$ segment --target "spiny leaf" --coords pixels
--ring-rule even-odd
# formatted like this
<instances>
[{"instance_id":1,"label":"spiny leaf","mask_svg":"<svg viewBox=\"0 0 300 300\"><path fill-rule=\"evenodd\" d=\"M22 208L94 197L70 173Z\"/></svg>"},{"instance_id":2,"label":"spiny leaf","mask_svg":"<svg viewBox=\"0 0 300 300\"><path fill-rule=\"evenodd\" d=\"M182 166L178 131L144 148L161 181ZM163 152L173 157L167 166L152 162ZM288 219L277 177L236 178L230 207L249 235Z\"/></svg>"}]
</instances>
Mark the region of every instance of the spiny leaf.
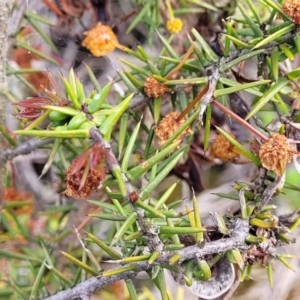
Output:
<instances>
[{"instance_id":1,"label":"spiny leaf","mask_svg":"<svg viewBox=\"0 0 300 300\"><path fill-rule=\"evenodd\" d=\"M248 114L246 117L246 121L247 120L254 116L258 111L270 101L272 97L273 97L285 86L290 82L284 77L282 77L277 80L277 81L265 94L256 104Z\"/></svg>"}]
</instances>

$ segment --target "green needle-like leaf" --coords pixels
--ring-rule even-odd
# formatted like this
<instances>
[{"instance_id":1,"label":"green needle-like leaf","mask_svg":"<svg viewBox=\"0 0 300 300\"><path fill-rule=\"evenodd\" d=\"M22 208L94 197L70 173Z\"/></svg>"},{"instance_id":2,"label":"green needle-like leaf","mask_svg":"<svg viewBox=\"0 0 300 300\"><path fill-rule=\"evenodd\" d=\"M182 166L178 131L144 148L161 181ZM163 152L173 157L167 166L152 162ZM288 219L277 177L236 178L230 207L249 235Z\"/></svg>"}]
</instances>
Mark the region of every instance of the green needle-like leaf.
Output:
<instances>
[{"instance_id":1,"label":"green needle-like leaf","mask_svg":"<svg viewBox=\"0 0 300 300\"><path fill-rule=\"evenodd\" d=\"M272 290L274 285L273 274L273 268L272 264L270 260L268 260L267 265L267 273L269 284L271 288Z\"/></svg>"},{"instance_id":2,"label":"green needle-like leaf","mask_svg":"<svg viewBox=\"0 0 300 300\"><path fill-rule=\"evenodd\" d=\"M89 77L94 86L98 93L100 93L102 89L95 75L92 70L86 63L82 62L85 66Z\"/></svg>"},{"instance_id":3,"label":"green needle-like leaf","mask_svg":"<svg viewBox=\"0 0 300 300\"><path fill-rule=\"evenodd\" d=\"M42 107L44 108L53 111L62 113L63 114L70 116L74 116L78 114L79 112L79 110L77 110L71 107L63 106L56 106L46 105Z\"/></svg>"},{"instance_id":4,"label":"green needle-like leaf","mask_svg":"<svg viewBox=\"0 0 300 300\"><path fill-rule=\"evenodd\" d=\"M166 50L172 58L179 59L179 55L175 52L173 48L170 44L168 40L166 40L157 30L156 32L159 38L163 44Z\"/></svg>"},{"instance_id":5,"label":"green needle-like leaf","mask_svg":"<svg viewBox=\"0 0 300 300\"><path fill-rule=\"evenodd\" d=\"M131 136L125 151L122 161L121 168L123 172L127 172L130 156L132 155L134 146L135 146L138 135L140 129L141 121L139 121L139 122L136 126Z\"/></svg>"},{"instance_id":6,"label":"green needle-like leaf","mask_svg":"<svg viewBox=\"0 0 300 300\"><path fill-rule=\"evenodd\" d=\"M198 201L195 195L194 190L193 192L193 196L192 200L193 202L193 206L194 218L195 228L199 228L202 227L202 221L201 223L200 213L198 205ZM196 241L198 242L202 242L204 239L203 233L196 233L195 236Z\"/></svg>"},{"instance_id":7,"label":"green needle-like leaf","mask_svg":"<svg viewBox=\"0 0 300 300\"><path fill-rule=\"evenodd\" d=\"M89 266L76 258L67 253L63 251L60 251L61 254L68 259L68 260L76 265L83 270L84 270L89 273L95 276L99 275L99 272Z\"/></svg>"},{"instance_id":8,"label":"green needle-like leaf","mask_svg":"<svg viewBox=\"0 0 300 300\"><path fill-rule=\"evenodd\" d=\"M116 233L112 241L110 246L112 246L116 244L119 240L119 239L123 237L123 236L130 226L135 222L137 218L137 214L134 212L129 216Z\"/></svg>"},{"instance_id":9,"label":"green needle-like leaf","mask_svg":"<svg viewBox=\"0 0 300 300\"><path fill-rule=\"evenodd\" d=\"M129 271L135 271L137 269L137 265L133 264L125 267L124 267L111 270L103 272L102 275L102 277L109 277L115 275L121 274Z\"/></svg>"},{"instance_id":10,"label":"green needle-like leaf","mask_svg":"<svg viewBox=\"0 0 300 300\"><path fill-rule=\"evenodd\" d=\"M78 100L76 92L76 87L72 87L73 85L75 86L75 78L73 84L73 79L72 72L70 72L70 77L69 81L63 76L61 74L61 80L65 89L67 93L67 94L72 102L74 108L78 110L81 109L81 105L79 101ZM71 85L70 83L71 81Z\"/></svg>"},{"instance_id":11,"label":"green needle-like leaf","mask_svg":"<svg viewBox=\"0 0 300 300\"><path fill-rule=\"evenodd\" d=\"M238 64L243 61L247 60L260 54L264 52L264 49L259 49L261 50L252 51L240 56L237 58L227 63L221 65L219 69L221 73L232 67Z\"/></svg>"},{"instance_id":12,"label":"green needle-like leaf","mask_svg":"<svg viewBox=\"0 0 300 300\"><path fill-rule=\"evenodd\" d=\"M169 235L178 234L193 234L203 232L204 232L207 230L203 227L198 227L200 228L192 227L178 227L164 226L160 226L160 234L171 234Z\"/></svg>"},{"instance_id":13,"label":"green needle-like leaf","mask_svg":"<svg viewBox=\"0 0 300 300\"><path fill-rule=\"evenodd\" d=\"M40 265L43 261L35 255L36 256L31 256L19 253L16 253L12 251L6 250L4 250L0 249L0 257L5 258L12 258L26 261L27 260L34 262L40 263Z\"/></svg>"},{"instance_id":14,"label":"green needle-like leaf","mask_svg":"<svg viewBox=\"0 0 300 300\"><path fill-rule=\"evenodd\" d=\"M254 17L259 25L262 23L261 19L258 12L257 13L257 9L255 7L256 3L252 3L254 2L251 0L246 0L247 3L252 12Z\"/></svg>"},{"instance_id":15,"label":"green needle-like leaf","mask_svg":"<svg viewBox=\"0 0 300 300\"><path fill-rule=\"evenodd\" d=\"M278 47L274 47L272 50L271 55L271 68L274 79L276 80L278 79L279 65L279 52Z\"/></svg>"},{"instance_id":16,"label":"green needle-like leaf","mask_svg":"<svg viewBox=\"0 0 300 300\"><path fill-rule=\"evenodd\" d=\"M93 114L94 113L100 109L108 94L113 83L112 81L110 82L109 82L103 87L99 93L95 95L93 99L88 105L88 109L89 113Z\"/></svg>"},{"instance_id":17,"label":"green needle-like leaf","mask_svg":"<svg viewBox=\"0 0 300 300\"><path fill-rule=\"evenodd\" d=\"M17 40L16 42L16 46L24 49L29 51L43 59L52 63L58 66L60 66L59 62L46 54L44 52L40 51L33 47L32 47L28 44L24 42Z\"/></svg>"},{"instance_id":18,"label":"green needle-like leaf","mask_svg":"<svg viewBox=\"0 0 300 300\"><path fill-rule=\"evenodd\" d=\"M173 80L169 80L164 83L168 86L174 86L182 84L185 85L195 85L206 84L208 81L207 77L201 77L197 78L189 78Z\"/></svg>"},{"instance_id":19,"label":"green needle-like leaf","mask_svg":"<svg viewBox=\"0 0 300 300\"><path fill-rule=\"evenodd\" d=\"M157 209L161 209L162 207L169 198L174 191L177 186L178 183L176 182L177 183L173 183L165 192L160 198L156 204L155 207Z\"/></svg>"},{"instance_id":20,"label":"green needle-like leaf","mask_svg":"<svg viewBox=\"0 0 300 300\"><path fill-rule=\"evenodd\" d=\"M129 296L131 300L138 300L138 298L136 290L132 281L133 280L128 279L126 281L125 279L126 286L128 290Z\"/></svg>"},{"instance_id":21,"label":"green needle-like leaf","mask_svg":"<svg viewBox=\"0 0 300 300\"><path fill-rule=\"evenodd\" d=\"M154 217L158 218L165 219L166 217L162 212L154 208L140 200L138 200L135 204L136 206L141 208L153 215Z\"/></svg>"},{"instance_id":22,"label":"green needle-like leaf","mask_svg":"<svg viewBox=\"0 0 300 300\"><path fill-rule=\"evenodd\" d=\"M256 104L249 113L246 118L246 120L250 119L252 117L264 106L270 101L272 97L273 97L285 86L290 82L284 77L282 77L277 80L277 81L265 94Z\"/></svg>"},{"instance_id":23,"label":"green needle-like leaf","mask_svg":"<svg viewBox=\"0 0 300 300\"><path fill-rule=\"evenodd\" d=\"M295 271L293 267L291 265L286 259L285 257L279 254L277 255L277 259L289 269L293 271Z\"/></svg>"},{"instance_id":24,"label":"green needle-like leaf","mask_svg":"<svg viewBox=\"0 0 300 300\"><path fill-rule=\"evenodd\" d=\"M72 286L72 281L71 281L67 278L59 271L54 267L50 265L46 264L46 266L48 269L49 270L59 279L65 283L70 287Z\"/></svg>"},{"instance_id":25,"label":"green needle-like leaf","mask_svg":"<svg viewBox=\"0 0 300 300\"><path fill-rule=\"evenodd\" d=\"M248 43L244 42L240 39L238 38L236 38L230 35L224 34L225 37L230 40L237 46L241 49L250 49L253 47Z\"/></svg>"},{"instance_id":26,"label":"green needle-like leaf","mask_svg":"<svg viewBox=\"0 0 300 300\"><path fill-rule=\"evenodd\" d=\"M268 36L260 42L253 47L252 50L254 50L262 47L275 40L294 30L295 26L293 23L289 25Z\"/></svg>"},{"instance_id":27,"label":"green needle-like leaf","mask_svg":"<svg viewBox=\"0 0 300 300\"><path fill-rule=\"evenodd\" d=\"M211 124L212 110L212 106L210 105L208 105L206 111L205 126L204 135L204 139L203 144L204 150L207 150L209 145L210 134Z\"/></svg>"},{"instance_id":28,"label":"green needle-like leaf","mask_svg":"<svg viewBox=\"0 0 300 300\"><path fill-rule=\"evenodd\" d=\"M131 21L129 26L126 31L126 34L128 34L136 27L138 23L142 21L144 17L148 12L150 8L151 5L151 1L147 1L142 10L141 9L138 15L137 15L133 21Z\"/></svg>"},{"instance_id":29,"label":"green needle-like leaf","mask_svg":"<svg viewBox=\"0 0 300 300\"><path fill-rule=\"evenodd\" d=\"M261 0L264 2L270 7L274 8L277 12L281 14L285 20L290 20L289 16L285 13L277 3L272 0Z\"/></svg>"},{"instance_id":30,"label":"green needle-like leaf","mask_svg":"<svg viewBox=\"0 0 300 300\"><path fill-rule=\"evenodd\" d=\"M159 290L161 294L161 299L164 300L169 300L169 297L167 291L167 287L164 274L164 269L162 268L160 268L159 271L153 280L155 284Z\"/></svg>"},{"instance_id":31,"label":"green needle-like leaf","mask_svg":"<svg viewBox=\"0 0 300 300\"><path fill-rule=\"evenodd\" d=\"M108 133L117 122L120 118L122 114L126 111L132 98L134 94L132 93L124 99L119 105L114 108L112 114L108 116L106 120L100 125L99 129L102 134L105 135Z\"/></svg>"},{"instance_id":32,"label":"green needle-like leaf","mask_svg":"<svg viewBox=\"0 0 300 300\"><path fill-rule=\"evenodd\" d=\"M258 166L262 166L261 165L259 158L252 153L252 152L247 149L242 145L235 139L229 134L224 130L218 127L216 127L219 132L231 143L245 156L247 157L254 163Z\"/></svg>"},{"instance_id":33,"label":"green needle-like leaf","mask_svg":"<svg viewBox=\"0 0 300 300\"><path fill-rule=\"evenodd\" d=\"M158 174L157 175L155 179L147 184L147 185L142 191L140 194L140 198L143 200L147 199L149 196L154 190L165 178L175 166L177 164L183 153L184 152L181 152Z\"/></svg>"},{"instance_id":34,"label":"green needle-like leaf","mask_svg":"<svg viewBox=\"0 0 300 300\"><path fill-rule=\"evenodd\" d=\"M89 137L89 131L87 130L50 130L23 130L17 130L13 132L18 135L30 136L39 137L44 137L63 138L85 138Z\"/></svg>"},{"instance_id":35,"label":"green needle-like leaf","mask_svg":"<svg viewBox=\"0 0 300 300\"><path fill-rule=\"evenodd\" d=\"M34 300L38 299L39 292L41 287L41 283L43 278L44 273L46 269L46 259L45 259L38 272L37 277L36 277L32 287L31 293L29 299Z\"/></svg>"},{"instance_id":36,"label":"green needle-like leaf","mask_svg":"<svg viewBox=\"0 0 300 300\"><path fill-rule=\"evenodd\" d=\"M215 53L203 38L196 29L193 28L191 31L195 38L198 46L200 46L200 51L202 48L207 56L207 59L213 62L214 62L218 61L218 57Z\"/></svg>"},{"instance_id":37,"label":"green needle-like leaf","mask_svg":"<svg viewBox=\"0 0 300 300\"><path fill-rule=\"evenodd\" d=\"M137 179L138 178L149 170L157 163L168 155L178 147L180 143L180 141L176 141L167 147L162 150L158 153L147 160L145 161L141 164L131 169L127 172L127 177L131 180Z\"/></svg>"},{"instance_id":38,"label":"green needle-like leaf","mask_svg":"<svg viewBox=\"0 0 300 300\"><path fill-rule=\"evenodd\" d=\"M300 77L300 68L297 68L287 74L287 77L291 80L292 80L296 79Z\"/></svg>"},{"instance_id":39,"label":"green needle-like leaf","mask_svg":"<svg viewBox=\"0 0 300 300\"><path fill-rule=\"evenodd\" d=\"M256 37L262 37L263 35L263 34L260 29L255 23L252 19L252 18L249 17L249 13L246 11L244 7L241 3L242 2L237 2L237 4L246 22L249 26L253 32Z\"/></svg>"},{"instance_id":40,"label":"green needle-like leaf","mask_svg":"<svg viewBox=\"0 0 300 300\"><path fill-rule=\"evenodd\" d=\"M61 139L56 139L53 144L53 146L50 153L46 164L45 164L40 176L40 178L42 177L48 172L52 165L56 155L57 151L60 146L62 142Z\"/></svg>"},{"instance_id":41,"label":"green needle-like leaf","mask_svg":"<svg viewBox=\"0 0 300 300\"><path fill-rule=\"evenodd\" d=\"M270 80L262 80L258 81L249 83L242 84L236 83L236 86L233 86L229 88L219 89L214 92L214 97L217 98L224 95L230 94L244 90L252 88L258 86L266 84L272 81Z\"/></svg>"},{"instance_id":42,"label":"green needle-like leaf","mask_svg":"<svg viewBox=\"0 0 300 300\"><path fill-rule=\"evenodd\" d=\"M86 232L86 233L91 240L97 245L111 257L112 259L117 260L124 258L119 253L112 249L102 241L100 240L96 237L90 233Z\"/></svg>"}]
</instances>

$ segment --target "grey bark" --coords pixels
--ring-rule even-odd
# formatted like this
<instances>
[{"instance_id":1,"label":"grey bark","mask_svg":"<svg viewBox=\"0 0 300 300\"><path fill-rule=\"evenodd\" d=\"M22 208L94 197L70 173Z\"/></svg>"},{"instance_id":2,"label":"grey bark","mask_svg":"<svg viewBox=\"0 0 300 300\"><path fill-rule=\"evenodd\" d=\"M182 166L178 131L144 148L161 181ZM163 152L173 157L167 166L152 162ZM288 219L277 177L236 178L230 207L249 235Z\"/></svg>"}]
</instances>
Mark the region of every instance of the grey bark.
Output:
<instances>
[{"instance_id":1,"label":"grey bark","mask_svg":"<svg viewBox=\"0 0 300 300\"><path fill-rule=\"evenodd\" d=\"M4 92L6 89L6 65L7 55L8 33L8 25L9 19L11 12L13 1L9 0L0 0L0 125L5 126L5 116L6 98ZM4 184L6 171L4 163L0 163L0 203L2 203L4 196ZM0 152L4 151L5 145L5 140L2 134L0 134Z\"/></svg>"},{"instance_id":2,"label":"grey bark","mask_svg":"<svg viewBox=\"0 0 300 300\"><path fill-rule=\"evenodd\" d=\"M219 240L206 243L203 248L202 248L197 245L190 246L178 251L162 251L157 261L152 264L142 261L135 264L137 270L130 271L107 277L100 276L94 277L80 283L73 287L46 298L43 300L74 300L91 299L93 293L102 288L117 281L129 279L136 277L139 273L150 269L157 265L169 264L170 258L176 253L181 255L180 263L186 260L192 259L196 257L200 259L210 254L223 253L234 248L246 250L250 247L245 243L245 239L249 232L249 224L247 220L243 220L237 219L234 227L229 238Z\"/></svg>"}]
</instances>

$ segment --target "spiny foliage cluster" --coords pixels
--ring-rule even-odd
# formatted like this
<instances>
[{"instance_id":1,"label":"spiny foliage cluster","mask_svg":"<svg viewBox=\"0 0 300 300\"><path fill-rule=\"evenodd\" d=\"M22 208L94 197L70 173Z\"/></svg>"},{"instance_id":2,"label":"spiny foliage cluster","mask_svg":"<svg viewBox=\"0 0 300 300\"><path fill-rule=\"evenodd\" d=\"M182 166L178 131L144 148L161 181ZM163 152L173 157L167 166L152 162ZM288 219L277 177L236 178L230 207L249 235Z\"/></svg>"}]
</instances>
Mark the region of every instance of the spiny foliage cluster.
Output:
<instances>
[{"instance_id":1,"label":"spiny foliage cluster","mask_svg":"<svg viewBox=\"0 0 300 300\"><path fill-rule=\"evenodd\" d=\"M54 77L52 73L34 69L29 64L21 66L18 59L28 53L53 64L60 64L58 60L27 43L24 33L15 36L16 52L14 58L22 68L15 70L9 65L7 76L16 76L33 92L30 98L16 99L13 86L5 93L13 105L20 129L11 134L2 127L2 131L13 149L4 153L2 159L16 156L26 136L36 138L35 142L44 139L48 152L48 158L40 175L49 174L49 169L56 173L54 192L61 195L57 201L42 205L44 211L37 211L38 199L33 200L32 194L16 189L13 163L7 174L6 200L2 212L2 241L8 248L0 250L7 272L2 273L0 295L6 299L71 299L72 294L87 300L97 290L113 284L106 292L121 298L124 288L130 300L149 293L146 289L137 289L131 279L145 270L159 290L162 299L169 299L164 270L168 270L179 285L188 287L191 292L204 299L211 299L232 292L233 281L250 279L253 265L259 263L266 267L271 287L273 285L272 266L278 260L291 269L288 259L293 256L277 254L277 248L293 241L290 232L296 228L300 220L297 214L279 217L274 214L273 198L290 184L284 182L287 166L292 160L299 173L297 146L300 120L298 96L300 69L295 65L300 51L299 18L300 4L296 1L275 2L271 0L253 1L247 0L234 2L229 6L226 1L212 1L208 3L200 1L137 1L135 3L136 14L128 23L127 34L143 25L148 44L159 48L159 56L142 46L130 48L118 41L117 36L107 24L99 24L85 32L84 46L97 56L109 56L112 50L126 53L120 60L124 67L117 69L117 76L101 87L91 67L86 65L87 72L94 88L89 92L72 68L67 76ZM182 173L188 161L197 166L196 151L199 158L209 164L244 164L255 169L252 182L237 182L232 193L219 193L220 197L239 201L237 211L222 216L217 207L212 215L214 226L207 226L201 219L196 195L184 208L182 196L177 194L179 182L166 186L161 194L155 192L172 171L185 180L195 191L204 187ZM27 10L23 17L54 52L57 46L45 32L41 24L55 26L51 21ZM92 5L83 0L82 13L73 10L56 12L59 24L74 25ZM89 211L85 224L76 223L79 201L89 203ZM190 15L200 16L207 24L191 24ZM250 64L257 70L248 76L242 71ZM272 127L267 125L270 115L277 118ZM250 138L246 141L238 137L239 131ZM235 132L230 119L242 130ZM251 95L251 103L244 100L244 94ZM114 262L114 268L110 268L105 261ZM125 286L115 283L125 278ZM223 274L229 274L227 280L222 279ZM95 282L92 276L99 276ZM70 228L70 223L78 228Z\"/></svg>"}]
</instances>

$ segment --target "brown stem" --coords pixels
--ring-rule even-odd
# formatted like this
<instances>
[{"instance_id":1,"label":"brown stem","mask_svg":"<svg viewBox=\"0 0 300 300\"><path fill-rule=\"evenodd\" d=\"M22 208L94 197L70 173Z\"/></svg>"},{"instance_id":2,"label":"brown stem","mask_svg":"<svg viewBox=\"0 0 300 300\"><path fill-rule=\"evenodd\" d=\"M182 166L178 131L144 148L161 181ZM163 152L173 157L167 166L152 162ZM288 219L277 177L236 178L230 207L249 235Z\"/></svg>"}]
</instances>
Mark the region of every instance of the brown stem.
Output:
<instances>
[{"instance_id":1,"label":"brown stem","mask_svg":"<svg viewBox=\"0 0 300 300\"><path fill-rule=\"evenodd\" d=\"M87 216L74 230L73 233L76 233L76 229L80 231L91 221L93 217ZM101 213L99 212L101 212L103 208L101 207L99 207L94 210L93 210L91 214Z\"/></svg>"},{"instance_id":2,"label":"brown stem","mask_svg":"<svg viewBox=\"0 0 300 300\"><path fill-rule=\"evenodd\" d=\"M254 134L265 142L267 142L269 139L256 129L250 124L243 119L241 118L233 112L228 109L228 108L224 106L219 102L215 100L214 100L211 102L225 113L229 115L238 122L242 125L248 129Z\"/></svg>"},{"instance_id":3,"label":"brown stem","mask_svg":"<svg viewBox=\"0 0 300 300\"><path fill-rule=\"evenodd\" d=\"M176 121L178 122L183 119L188 112L192 109L201 98L205 95L209 88L209 84L208 83L205 87L193 100L182 112L177 118Z\"/></svg>"},{"instance_id":4,"label":"brown stem","mask_svg":"<svg viewBox=\"0 0 300 300\"><path fill-rule=\"evenodd\" d=\"M165 79L169 79L177 72L182 68L184 64L191 54L195 47L195 43L192 43L190 47L184 56L182 60L170 73L165 76Z\"/></svg>"},{"instance_id":5,"label":"brown stem","mask_svg":"<svg viewBox=\"0 0 300 300\"><path fill-rule=\"evenodd\" d=\"M55 4L48 0L43 0L43 1L46 6L60 17L64 19L66 19L66 17L63 13Z\"/></svg>"}]
</instances>

